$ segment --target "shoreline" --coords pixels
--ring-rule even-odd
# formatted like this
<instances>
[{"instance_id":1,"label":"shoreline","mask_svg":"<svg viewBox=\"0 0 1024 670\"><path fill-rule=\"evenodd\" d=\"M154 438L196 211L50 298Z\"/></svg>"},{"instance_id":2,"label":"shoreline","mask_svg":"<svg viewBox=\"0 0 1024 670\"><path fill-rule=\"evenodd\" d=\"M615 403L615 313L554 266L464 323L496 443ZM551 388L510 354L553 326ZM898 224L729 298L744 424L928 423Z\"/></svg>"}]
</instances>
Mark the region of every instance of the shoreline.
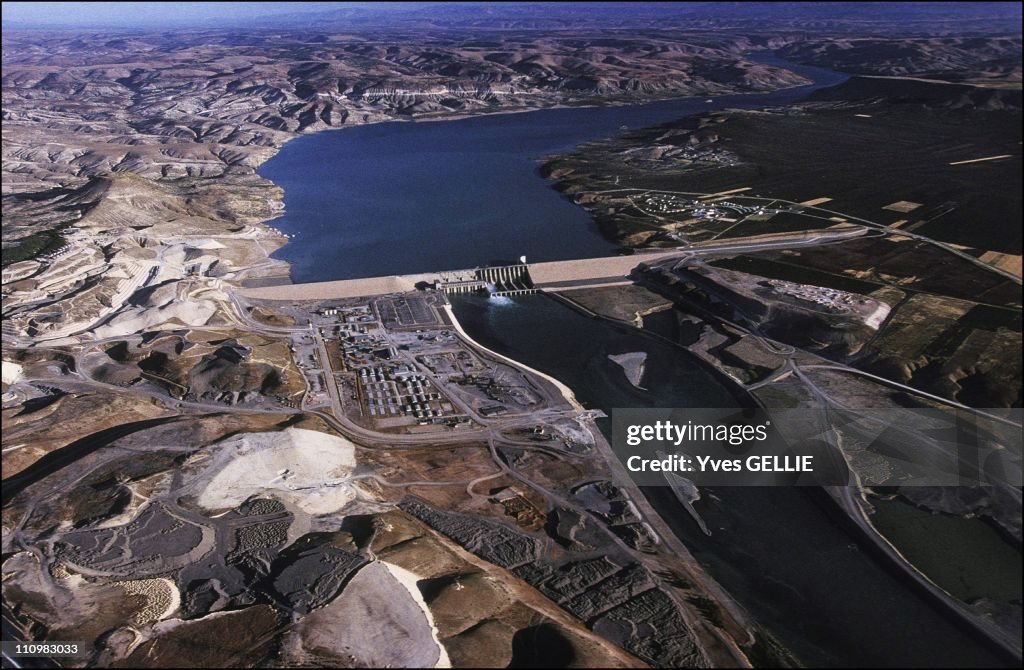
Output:
<instances>
[{"instance_id":1,"label":"shoreline","mask_svg":"<svg viewBox=\"0 0 1024 670\"><path fill-rule=\"evenodd\" d=\"M600 108L640 107L665 102L694 100L708 97L765 95L816 85L805 75L781 65L774 66L805 78L808 83L756 91L739 91L712 93L692 93L688 95L676 95L656 96L640 101L633 101L617 99L610 100L584 101L577 104L555 102L554 104L528 108L498 109L493 111L459 112L438 112L404 118L394 117L321 129L306 133L293 133L278 146L272 147L272 153L253 165L253 175L281 189L280 199L274 199L280 205L275 217L256 222L252 225L270 228L269 223L282 218L286 211L284 189L272 180L258 173L260 168L278 155L285 146L296 139L313 136L320 133L349 130L359 127L392 123L431 123L466 120L487 117L523 114L548 110ZM284 237L285 243L267 254L267 259L276 260L271 255L289 242L284 232L278 232L277 236ZM752 53L767 51L774 56L774 52L769 49L743 54L744 58ZM288 284L294 283L289 265ZM553 189L556 185L549 179L545 178ZM615 240L611 240L602 234L609 243L616 244ZM798 62L792 64L802 68Z\"/></svg>"},{"instance_id":2,"label":"shoreline","mask_svg":"<svg viewBox=\"0 0 1024 670\"><path fill-rule=\"evenodd\" d=\"M562 395L565 400L575 409L579 411L587 411L577 400L572 389L562 382L547 374L539 371L524 364L492 350L484 346L475 340L465 331L456 317L449 303L442 306L453 327L468 344L518 369L523 369L544 379L553 385Z\"/></svg>"},{"instance_id":3,"label":"shoreline","mask_svg":"<svg viewBox=\"0 0 1024 670\"><path fill-rule=\"evenodd\" d=\"M564 293L564 292L541 293L552 298L566 306L594 319L603 320L613 325L634 329L644 337L650 337L681 350L699 366L714 377L733 398L741 408L758 407L759 405L751 394L739 383L732 377L708 360L688 347L663 336L646 328L639 327L632 323L598 313L574 301Z\"/></svg>"}]
</instances>

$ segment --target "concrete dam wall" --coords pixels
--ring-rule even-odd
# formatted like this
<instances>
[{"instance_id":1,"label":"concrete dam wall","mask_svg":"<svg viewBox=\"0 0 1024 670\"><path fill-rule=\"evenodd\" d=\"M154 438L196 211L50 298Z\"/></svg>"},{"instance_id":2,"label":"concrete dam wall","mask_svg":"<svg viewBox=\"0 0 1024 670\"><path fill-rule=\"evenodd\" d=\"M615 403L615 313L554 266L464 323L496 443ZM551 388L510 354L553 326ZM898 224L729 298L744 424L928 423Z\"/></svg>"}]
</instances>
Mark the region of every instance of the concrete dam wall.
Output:
<instances>
[{"instance_id":1,"label":"concrete dam wall","mask_svg":"<svg viewBox=\"0 0 1024 670\"><path fill-rule=\"evenodd\" d=\"M242 296L256 299L286 301L321 300L410 292L426 286L450 293L455 293L488 290L497 295L512 295L532 293L539 291L560 291L631 283L628 277L635 268L644 263L650 263L681 255L678 250L620 256L477 268L464 270L310 283L247 288L237 290Z\"/></svg>"}]
</instances>

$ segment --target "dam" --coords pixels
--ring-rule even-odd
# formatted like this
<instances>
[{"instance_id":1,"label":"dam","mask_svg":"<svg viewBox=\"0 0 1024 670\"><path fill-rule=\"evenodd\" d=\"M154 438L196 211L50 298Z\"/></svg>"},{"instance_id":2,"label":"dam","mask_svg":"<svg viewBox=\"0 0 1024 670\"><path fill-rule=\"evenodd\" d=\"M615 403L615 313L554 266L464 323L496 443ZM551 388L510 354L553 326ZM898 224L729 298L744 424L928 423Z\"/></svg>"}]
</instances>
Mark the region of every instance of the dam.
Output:
<instances>
[{"instance_id":1,"label":"dam","mask_svg":"<svg viewBox=\"0 0 1024 670\"><path fill-rule=\"evenodd\" d=\"M479 267L471 269L373 277L297 284L242 288L237 292L247 298L282 301L323 300L402 293L429 288L447 293L467 293L484 291L503 296L523 295L543 291L564 291L620 285L632 283L628 276L640 265L654 263L671 258L682 259L696 255L733 254L759 250L795 248L818 245L865 235L870 230L861 226L843 224L822 230L765 234L752 237L694 243L684 248L644 251L628 255Z\"/></svg>"},{"instance_id":2,"label":"dam","mask_svg":"<svg viewBox=\"0 0 1024 670\"><path fill-rule=\"evenodd\" d=\"M429 288L447 293L464 293L484 291L503 296L522 295L545 291L561 291L619 285L632 283L629 276L638 266L684 255L678 250L674 250L608 257L482 267L462 270L387 276L239 289L237 293L248 298L278 301L324 300L402 293Z\"/></svg>"}]
</instances>

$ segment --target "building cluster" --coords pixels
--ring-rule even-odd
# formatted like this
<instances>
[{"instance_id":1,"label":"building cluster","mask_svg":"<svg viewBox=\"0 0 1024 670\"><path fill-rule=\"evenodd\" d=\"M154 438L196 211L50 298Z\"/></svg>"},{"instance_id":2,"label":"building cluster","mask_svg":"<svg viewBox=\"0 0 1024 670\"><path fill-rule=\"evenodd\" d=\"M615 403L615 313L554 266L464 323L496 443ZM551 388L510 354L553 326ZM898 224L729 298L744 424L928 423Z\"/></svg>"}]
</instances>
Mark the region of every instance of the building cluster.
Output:
<instances>
[{"instance_id":1,"label":"building cluster","mask_svg":"<svg viewBox=\"0 0 1024 670\"><path fill-rule=\"evenodd\" d=\"M344 307L324 307L319 313L323 316L327 316L338 317L341 322L348 323L371 323L377 320L369 305L355 305Z\"/></svg>"},{"instance_id":2,"label":"building cluster","mask_svg":"<svg viewBox=\"0 0 1024 670\"><path fill-rule=\"evenodd\" d=\"M394 347L390 347L381 331L375 328L371 331L367 326L353 323L344 323L334 327L334 332L337 336L341 351L342 361L345 369L352 370L386 360L392 359L397 353Z\"/></svg>"},{"instance_id":3,"label":"building cluster","mask_svg":"<svg viewBox=\"0 0 1024 670\"><path fill-rule=\"evenodd\" d=\"M411 363L403 362L399 349L408 349L411 344L389 339L387 329L382 326L373 307L367 304L322 307L317 313L323 318L321 329L325 334L337 337L337 349L331 339L327 339L329 355L338 356L343 368L354 375L353 400L358 399L364 415L373 420L403 419L420 424L453 424L468 421L468 417L459 413L430 379ZM383 315L392 316L392 321L406 320L395 309L408 307L413 321L419 305L410 305L404 300L388 300L376 305ZM415 341L434 340L450 333L416 330ZM404 339L413 339L412 331L402 334Z\"/></svg>"},{"instance_id":4,"label":"building cluster","mask_svg":"<svg viewBox=\"0 0 1024 670\"><path fill-rule=\"evenodd\" d=\"M420 423L447 423L466 419L454 412L454 408L425 375L418 373L413 366L407 364L367 366L359 369L359 384L371 418L381 417L408 416L414 417Z\"/></svg>"},{"instance_id":5,"label":"building cluster","mask_svg":"<svg viewBox=\"0 0 1024 670\"><path fill-rule=\"evenodd\" d=\"M739 164L738 158L731 152L719 149L702 149L686 148L677 156L685 161L711 163L717 166L733 166Z\"/></svg>"},{"instance_id":6,"label":"building cluster","mask_svg":"<svg viewBox=\"0 0 1024 670\"><path fill-rule=\"evenodd\" d=\"M835 312L847 312L852 310L855 305L861 305L866 302L864 298L850 293L831 288L801 284L774 279L770 279L760 283L770 287L775 291L805 301L812 302Z\"/></svg>"},{"instance_id":7,"label":"building cluster","mask_svg":"<svg viewBox=\"0 0 1024 670\"><path fill-rule=\"evenodd\" d=\"M726 200L704 201L680 197L674 194L648 194L644 202L645 207L650 211L661 214L684 213L696 218L719 219L730 217L757 215L770 215L789 210L787 209L770 208L763 205L746 205Z\"/></svg>"},{"instance_id":8,"label":"building cluster","mask_svg":"<svg viewBox=\"0 0 1024 670\"><path fill-rule=\"evenodd\" d=\"M659 213L677 213L689 210L698 205L697 201L668 194L650 194L645 199L644 203L646 208Z\"/></svg>"},{"instance_id":9,"label":"building cluster","mask_svg":"<svg viewBox=\"0 0 1024 670\"><path fill-rule=\"evenodd\" d=\"M481 414L488 416L494 414L504 413L502 410L509 406L530 407L537 404L540 398L524 385L503 383L490 374L468 374L450 377L449 382L463 386L475 386L482 395L497 405L481 408Z\"/></svg>"},{"instance_id":10,"label":"building cluster","mask_svg":"<svg viewBox=\"0 0 1024 670\"><path fill-rule=\"evenodd\" d=\"M461 349L455 352L444 352L420 355L416 359L436 375L469 374L482 371L487 368L474 356L468 352Z\"/></svg>"},{"instance_id":11,"label":"building cluster","mask_svg":"<svg viewBox=\"0 0 1024 670\"><path fill-rule=\"evenodd\" d=\"M737 165L741 163L738 156L727 150L702 146L690 146L684 147L665 144L654 144L625 150L622 154L624 161L629 164L643 164L653 170L676 169L681 167L710 168Z\"/></svg>"}]
</instances>

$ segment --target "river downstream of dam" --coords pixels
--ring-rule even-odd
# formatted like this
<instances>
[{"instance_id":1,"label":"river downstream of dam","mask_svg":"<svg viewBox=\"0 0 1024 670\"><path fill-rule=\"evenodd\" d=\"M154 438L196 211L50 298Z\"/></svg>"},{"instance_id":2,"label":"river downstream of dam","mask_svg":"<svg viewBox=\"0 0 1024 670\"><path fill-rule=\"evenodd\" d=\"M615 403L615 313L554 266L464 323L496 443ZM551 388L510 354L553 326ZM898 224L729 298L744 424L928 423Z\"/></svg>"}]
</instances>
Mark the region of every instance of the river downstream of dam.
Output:
<instances>
[{"instance_id":1,"label":"river downstream of dam","mask_svg":"<svg viewBox=\"0 0 1024 670\"><path fill-rule=\"evenodd\" d=\"M820 489L776 487L725 487L702 490L703 499L694 504L713 533L705 536L666 487L645 488L645 495L705 569L806 667L994 667L1006 663L966 631L964 626L940 613L902 577L880 562L854 534L847 532L841 513ZM451 300L456 317L471 336L485 346L553 376L569 386L583 405L610 413L615 407L736 407L741 401L688 354L639 330L589 317L545 295L493 299L472 295L456 295ZM633 386L609 355L641 351L648 355L642 390ZM610 439L610 424L600 426Z\"/></svg>"},{"instance_id":2,"label":"river downstream of dam","mask_svg":"<svg viewBox=\"0 0 1024 670\"><path fill-rule=\"evenodd\" d=\"M613 136L625 126L638 128L724 107L756 107L789 104L816 89L842 82L847 76L817 68L795 66L765 54L757 60L784 65L814 79L814 85L771 93L669 101L626 107L565 108L428 123L384 123L307 136L292 141L259 172L285 189L286 214L271 224L293 237L275 256L290 263L293 282L299 283L467 268L527 256L530 262L608 256L615 251L585 211L558 193L538 174L537 159L570 150L582 142ZM765 629L807 666L868 667L896 666L989 667L1006 663L877 559L845 528L842 516L822 492L782 488L726 488L708 491L696 505L714 534L705 536L663 488L646 491L649 498L702 565ZM584 404L609 411L616 407L732 407L742 402L726 383L683 351L636 330L593 319L543 295L493 299L461 294L451 301L465 331L486 346L564 381ZM645 390L634 387L608 355L646 351Z\"/></svg>"}]
</instances>

